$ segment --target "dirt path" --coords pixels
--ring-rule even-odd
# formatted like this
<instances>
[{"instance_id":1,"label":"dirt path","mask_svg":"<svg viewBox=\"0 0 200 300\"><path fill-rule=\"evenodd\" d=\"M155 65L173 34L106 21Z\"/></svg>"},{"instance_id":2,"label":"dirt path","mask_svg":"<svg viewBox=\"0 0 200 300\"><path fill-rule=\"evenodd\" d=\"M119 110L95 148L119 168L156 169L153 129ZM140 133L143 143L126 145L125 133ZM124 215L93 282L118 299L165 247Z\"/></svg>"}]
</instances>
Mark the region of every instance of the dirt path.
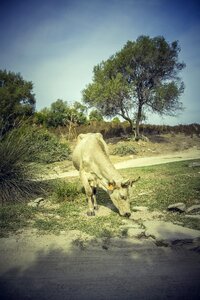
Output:
<instances>
[{"instance_id":1,"label":"dirt path","mask_svg":"<svg viewBox=\"0 0 200 300\"><path fill-rule=\"evenodd\" d=\"M147 157L136 158L130 159L114 164L117 170L118 169L122 169L138 167L146 166L155 165L166 163L179 161L196 159L200 159L200 151L195 148L193 148L180 152L175 152L170 154L162 155ZM53 179L57 178L74 177L79 176L79 173L75 169L70 171L57 174L57 173L53 174L43 177L43 179Z\"/></svg>"},{"instance_id":2,"label":"dirt path","mask_svg":"<svg viewBox=\"0 0 200 300\"><path fill-rule=\"evenodd\" d=\"M89 300L95 299L99 300L104 299L118 299L122 300L133 299L199 299L200 291L199 281L200 269L200 254L181 248L172 249L168 247L158 247L152 242L148 240L124 239L116 238L110 241L106 248L101 241L90 241L84 247L73 243L73 233L63 236L56 236L52 235L42 236L36 236L34 233L28 232L23 235L10 237L9 239L2 239L0 246L0 299L18 299L23 300L27 299L48 300L67 299L80 300L85 299Z\"/></svg>"}]
</instances>

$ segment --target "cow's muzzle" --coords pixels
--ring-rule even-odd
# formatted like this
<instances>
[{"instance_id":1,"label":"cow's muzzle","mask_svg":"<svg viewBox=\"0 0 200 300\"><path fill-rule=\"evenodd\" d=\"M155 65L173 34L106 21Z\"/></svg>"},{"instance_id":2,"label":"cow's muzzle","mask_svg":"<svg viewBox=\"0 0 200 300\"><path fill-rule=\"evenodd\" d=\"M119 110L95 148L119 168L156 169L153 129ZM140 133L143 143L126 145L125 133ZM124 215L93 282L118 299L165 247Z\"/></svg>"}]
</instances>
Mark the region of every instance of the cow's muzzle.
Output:
<instances>
[{"instance_id":1,"label":"cow's muzzle","mask_svg":"<svg viewBox=\"0 0 200 300\"><path fill-rule=\"evenodd\" d=\"M126 212L123 216L127 218L128 218L132 215L131 214L130 212Z\"/></svg>"}]
</instances>

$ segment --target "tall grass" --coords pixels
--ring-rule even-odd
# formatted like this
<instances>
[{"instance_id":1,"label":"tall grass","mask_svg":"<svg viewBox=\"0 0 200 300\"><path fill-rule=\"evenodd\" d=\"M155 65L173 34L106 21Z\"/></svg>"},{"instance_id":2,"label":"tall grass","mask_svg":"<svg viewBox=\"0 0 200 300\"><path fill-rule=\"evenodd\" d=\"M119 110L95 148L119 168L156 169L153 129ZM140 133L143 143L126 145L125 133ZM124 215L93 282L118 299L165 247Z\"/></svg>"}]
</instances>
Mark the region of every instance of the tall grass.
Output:
<instances>
[{"instance_id":1,"label":"tall grass","mask_svg":"<svg viewBox=\"0 0 200 300\"><path fill-rule=\"evenodd\" d=\"M30 149L30 143L28 143L29 138L30 134L29 130L24 130L24 128L21 128L13 130L3 138L0 142L0 203L22 201L36 196L44 192L44 184L34 180L34 169L33 165L27 163L29 157Z\"/></svg>"}]
</instances>

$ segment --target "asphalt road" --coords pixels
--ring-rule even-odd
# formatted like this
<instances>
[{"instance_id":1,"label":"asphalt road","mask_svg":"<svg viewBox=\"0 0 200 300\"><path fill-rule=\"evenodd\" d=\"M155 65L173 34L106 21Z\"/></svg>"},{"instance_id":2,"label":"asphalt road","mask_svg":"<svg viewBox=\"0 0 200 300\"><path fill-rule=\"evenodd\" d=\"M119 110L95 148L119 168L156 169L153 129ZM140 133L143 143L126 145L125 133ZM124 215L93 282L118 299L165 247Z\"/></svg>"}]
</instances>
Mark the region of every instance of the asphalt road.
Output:
<instances>
[{"instance_id":1,"label":"asphalt road","mask_svg":"<svg viewBox=\"0 0 200 300\"><path fill-rule=\"evenodd\" d=\"M200 256L198 252L192 251L181 247L177 247L173 249L169 247L157 247L152 241L146 240L141 241L130 239L115 239L109 242L105 241L91 242L86 245L80 243L72 244L73 236L37 236L33 234L28 234L1 240L0 251L0 299L13 299L26 300L30 299L39 300L73 299L77 300L104 299L117 299L121 300L126 299L176 299L187 300L199 299L200 295Z\"/></svg>"}]
</instances>

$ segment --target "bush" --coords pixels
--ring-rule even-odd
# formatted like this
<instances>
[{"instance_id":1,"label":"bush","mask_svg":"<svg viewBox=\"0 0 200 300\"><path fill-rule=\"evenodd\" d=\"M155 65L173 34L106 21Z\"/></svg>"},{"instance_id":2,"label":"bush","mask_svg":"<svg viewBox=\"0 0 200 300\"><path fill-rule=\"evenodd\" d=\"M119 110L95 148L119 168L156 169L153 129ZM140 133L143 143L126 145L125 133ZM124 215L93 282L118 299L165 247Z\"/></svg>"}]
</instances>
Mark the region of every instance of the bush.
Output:
<instances>
[{"instance_id":1,"label":"bush","mask_svg":"<svg viewBox=\"0 0 200 300\"><path fill-rule=\"evenodd\" d=\"M53 196L55 200L59 202L68 201L73 201L75 197L79 195L80 193L80 188L76 182L67 182L63 180L56 180L53 187L54 191L54 195Z\"/></svg>"},{"instance_id":2,"label":"bush","mask_svg":"<svg viewBox=\"0 0 200 300\"><path fill-rule=\"evenodd\" d=\"M135 148L132 143L121 142L117 144L112 152L113 155L125 156L128 155L137 154L137 152Z\"/></svg>"},{"instance_id":3,"label":"bush","mask_svg":"<svg viewBox=\"0 0 200 300\"><path fill-rule=\"evenodd\" d=\"M34 168L25 162L28 158L30 148L28 143L26 141L26 136L18 129L13 129L0 143L0 199L1 203L8 202L13 202L25 200L25 199L34 197L44 192L44 184L34 180Z\"/></svg>"},{"instance_id":4,"label":"bush","mask_svg":"<svg viewBox=\"0 0 200 300\"><path fill-rule=\"evenodd\" d=\"M35 129L29 128L29 133L26 138L26 142L28 143L30 147L29 150L28 161L31 162L50 163L58 161L61 161L69 158L70 153L71 153L69 145L66 143L60 143L59 139L52 133L51 133L44 129L40 129L36 128Z\"/></svg>"}]
</instances>

